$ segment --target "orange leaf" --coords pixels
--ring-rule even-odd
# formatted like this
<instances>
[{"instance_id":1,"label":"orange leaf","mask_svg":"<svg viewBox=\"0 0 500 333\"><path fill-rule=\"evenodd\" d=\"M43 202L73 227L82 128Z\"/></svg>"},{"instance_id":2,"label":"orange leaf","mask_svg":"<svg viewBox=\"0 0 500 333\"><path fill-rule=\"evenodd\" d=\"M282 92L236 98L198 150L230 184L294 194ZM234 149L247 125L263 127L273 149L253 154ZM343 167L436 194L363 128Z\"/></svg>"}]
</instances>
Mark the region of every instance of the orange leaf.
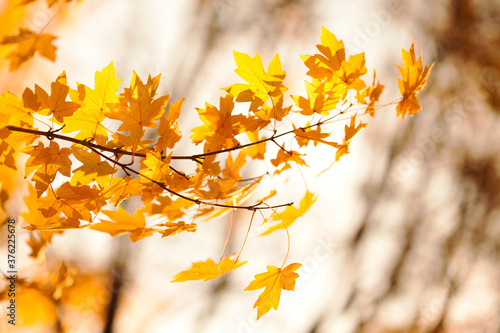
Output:
<instances>
[{"instance_id":1,"label":"orange leaf","mask_svg":"<svg viewBox=\"0 0 500 333\"><path fill-rule=\"evenodd\" d=\"M284 229L290 227L295 221L298 218L305 214L315 202L318 196L308 191L307 190L306 192L302 200L301 200L299 208L292 206L287 206L285 210L281 213L272 215L272 220L279 221L275 225L270 227L265 231L261 235L261 236L269 234L275 231L280 229Z\"/></svg>"},{"instance_id":2,"label":"orange leaf","mask_svg":"<svg viewBox=\"0 0 500 333\"><path fill-rule=\"evenodd\" d=\"M281 292L281 290L294 290L295 282L299 275L293 271L296 271L302 265L298 263L294 263L287 266L283 269L273 266L267 266L267 272L255 275L255 279L244 289L245 291L266 288L259 296L258 300L254 303L254 308L257 307L257 319L268 312L272 308L277 310L279 303Z\"/></svg>"},{"instance_id":3,"label":"orange leaf","mask_svg":"<svg viewBox=\"0 0 500 333\"><path fill-rule=\"evenodd\" d=\"M187 224L182 221L176 223L168 222L156 225L157 227L161 227L165 226L169 229L162 230L158 230L158 232L162 234L162 238L165 237L174 235L179 233L183 231L191 232L195 232L197 227L195 223Z\"/></svg>"},{"instance_id":4,"label":"orange leaf","mask_svg":"<svg viewBox=\"0 0 500 333\"><path fill-rule=\"evenodd\" d=\"M104 187L108 182L111 174L115 173L115 169L106 161L102 161L100 155L93 151L89 151L75 146L72 148L73 152L73 156L77 158L83 165L73 171L73 176L70 182L71 185L88 184L92 181L95 180L99 186Z\"/></svg>"},{"instance_id":5,"label":"orange leaf","mask_svg":"<svg viewBox=\"0 0 500 333\"><path fill-rule=\"evenodd\" d=\"M217 264L211 259L209 259L204 262L201 261L193 263L191 269L183 271L176 275L174 279L170 282L182 282L190 280L202 280L206 281L220 276L226 274L235 269L245 264L247 261L242 262L235 260L236 256L235 254L226 257Z\"/></svg>"},{"instance_id":6,"label":"orange leaf","mask_svg":"<svg viewBox=\"0 0 500 333\"><path fill-rule=\"evenodd\" d=\"M19 35L13 35L5 36L0 43L1 45L16 44L16 49L7 55L7 59L10 61L9 66L9 70L12 71L18 69L20 65L34 56L35 52L37 52L42 56L52 61L55 61L55 55L56 47L51 43L58 37L48 34L37 34L30 30L25 28L19 28Z\"/></svg>"},{"instance_id":7,"label":"orange leaf","mask_svg":"<svg viewBox=\"0 0 500 333\"><path fill-rule=\"evenodd\" d=\"M417 95L425 86L428 79L434 63L429 66L426 65L423 69L421 56L417 61L416 59L414 49L414 44L412 44L409 51L402 50L403 63L403 67L398 66L402 78L398 80L398 86L403 98L397 106L396 109L398 117L400 114L403 120L407 114L412 115L417 113L421 108Z\"/></svg>"},{"instance_id":8,"label":"orange leaf","mask_svg":"<svg viewBox=\"0 0 500 333\"><path fill-rule=\"evenodd\" d=\"M38 103L40 103L41 109L38 113L45 115L53 115L58 124L63 124L63 117L71 116L80 106L80 104L72 102L67 102L66 99L70 88L66 85L66 75L63 71L60 76L51 85L51 93L50 97L42 88L35 84L35 93L37 97ZM25 94L23 94L23 98L26 104ZM31 101L28 105L33 104Z\"/></svg>"},{"instance_id":9,"label":"orange leaf","mask_svg":"<svg viewBox=\"0 0 500 333\"><path fill-rule=\"evenodd\" d=\"M184 98L173 104L171 102L168 112L167 116L160 119L160 125L158 131L158 135L159 137L156 146L156 151L160 153L166 151L166 147L172 149L177 142L181 139L182 135L179 129L178 120L183 102Z\"/></svg>"},{"instance_id":10,"label":"orange leaf","mask_svg":"<svg viewBox=\"0 0 500 333\"><path fill-rule=\"evenodd\" d=\"M155 120L159 119L164 113L164 108L168 101L170 95L162 96L154 100L154 95L156 94L157 82L159 82L159 75L154 78L149 77L148 83L144 84L134 71L130 86L130 88L126 88L124 93L120 95L119 103L109 104L111 109L104 114L109 118L121 120L123 122L118 129L120 131L130 131L138 128L141 129L144 127L152 128L156 127Z\"/></svg>"},{"instance_id":11,"label":"orange leaf","mask_svg":"<svg viewBox=\"0 0 500 333\"><path fill-rule=\"evenodd\" d=\"M44 147L43 142L38 142L38 146L30 146L26 148L24 152L30 156L26 162L25 173L25 177L29 176L33 171L37 170L31 179L35 182L35 187L39 196L46 191L49 185L54 181L57 172L67 177L71 176L71 169L72 163L69 157L71 154L71 149L67 148L60 148L56 141L51 141L48 147Z\"/></svg>"},{"instance_id":12,"label":"orange leaf","mask_svg":"<svg viewBox=\"0 0 500 333\"><path fill-rule=\"evenodd\" d=\"M111 220L102 220L98 223L90 225L89 228L95 230L108 233L113 236L118 236L125 233L130 232L129 238L134 242L150 235L157 229L151 228L146 228L146 221L143 212L138 209L135 211L134 216L132 216L120 206L119 206L117 211L113 211L103 210L102 213L108 216Z\"/></svg>"}]
</instances>

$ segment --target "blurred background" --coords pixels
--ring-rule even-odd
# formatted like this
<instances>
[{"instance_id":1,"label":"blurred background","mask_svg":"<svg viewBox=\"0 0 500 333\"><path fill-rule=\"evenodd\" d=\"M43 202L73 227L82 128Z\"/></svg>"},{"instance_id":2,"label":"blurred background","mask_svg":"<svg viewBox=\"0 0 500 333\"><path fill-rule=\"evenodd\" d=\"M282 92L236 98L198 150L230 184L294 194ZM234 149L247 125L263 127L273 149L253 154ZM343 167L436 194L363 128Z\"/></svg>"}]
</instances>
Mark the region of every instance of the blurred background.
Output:
<instances>
[{"instance_id":1,"label":"blurred background","mask_svg":"<svg viewBox=\"0 0 500 333\"><path fill-rule=\"evenodd\" d=\"M161 239L153 236L132 244L127 236L115 237L88 230L69 231L52 237L52 243L29 259L31 249L24 242L37 242L29 232L19 229L20 277L26 277L27 291L19 295L18 302L29 314L16 328L21 332L289 332L294 333L371 332L500 332L500 31L500 1L472 0L413 1L381 0L377 1L221 0L158 1L150 0L88 0L67 4L45 31L57 35L57 58L55 64L37 56L14 73L2 62L0 86L2 95L7 90L19 96L27 85L47 87L65 69L70 85L79 82L92 86L94 74L113 60L123 86L128 85L134 69L141 77L162 73L159 95L170 93L172 103L185 96L180 128L186 136L199 121L194 107L217 103L224 87L240 80L234 72L233 50L262 56L265 65L278 52L287 76L288 93L303 94L306 68L298 55L315 53L323 25L345 43L347 55L365 51L369 75L376 69L378 78L386 87L381 101L386 103L398 98L396 64L401 64L401 49L408 49L415 38L417 54L422 49L425 63L436 62L427 87L421 95L422 112L400 123L392 106L379 111L351 146L351 152L321 176L316 175L335 158L317 149L307 160L312 170L292 171L278 193L279 202L298 201L294 194L304 192L303 176L309 190L319 195L311 210L290 228L291 246L289 262L302 262L295 292L283 292L279 308L256 321L256 311L252 309L259 292L242 292L255 275L265 270L266 265L280 265L286 252L287 239L283 232L261 237L251 234L241 258L251 262L228 275L208 282L169 283L173 276L194 262L220 256L230 223L228 217L199 224L198 232ZM45 25L55 11L40 0L15 17L2 17L1 34L12 33L16 22L37 30ZM238 252L248 227L249 215L238 212L228 250ZM20 211L27 187L19 187L2 206L13 215ZM56 303L28 286L31 281L43 281L51 292L60 293ZM181 148L188 154L193 147L187 139ZM12 3L2 0L0 10L5 10ZM10 329L2 318L0 331ZM254 176L262 169L256 163Z\"/></svg>"}]
</instances>

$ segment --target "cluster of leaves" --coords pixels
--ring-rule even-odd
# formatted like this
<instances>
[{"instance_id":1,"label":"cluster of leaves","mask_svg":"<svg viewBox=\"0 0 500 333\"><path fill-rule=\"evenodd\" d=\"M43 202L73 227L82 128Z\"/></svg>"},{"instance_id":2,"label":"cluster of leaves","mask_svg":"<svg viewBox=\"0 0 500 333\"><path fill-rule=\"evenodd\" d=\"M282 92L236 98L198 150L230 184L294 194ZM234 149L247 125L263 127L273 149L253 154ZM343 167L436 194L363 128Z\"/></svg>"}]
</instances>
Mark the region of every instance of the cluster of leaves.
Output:
<instances>
[{"instance_id":1,"label":"cluster of leaves","mask_svg":"<svg viewBox=\"0 0 500 333\"><path fill-rule=\"evenodd\" d=\"M273 206L265 203L277 193L273 190L265 198L255 199L251 195L264 177L273 177L294 166L307 167L304 157L305 148L322 144L332 148L332 160L337 161L348 152L351 141L366 124L358 120L358 113L342 118L346 113L356 110L363 115L373 115L381 106L376 106L384 87L374 79L370 87L362 78L367 72L363 53L351 56L347 60L344 43L323 27L318 54L302 56L311 80L305 82L307 96L292 95L293 105L287 105L285 80L286 74L277 55L271 60L266 71L259 55L252 57L235 51L236 73L247 83L238 83L225 87L218 106L208 104L196 110L203 124L192 129L191 138L195 145L203 145L203 152L191 155L178 155L174 153L182 135L178 127L183 100L168 104L170 95L158 96L160 75L143 80L134 72L129 87L119 94L120 81L112 63L96 73L93 88L77 82L75 89L69 86L64 72L51 84L50 92L37 85L32 89L26 88L20 98L8 92L0 97L0 163L13 169L17 168L15 154L20 151L28 156L24 168L25 178L30 179L30 195L25 198L26 210L21 216L27 223L25 229L41 232L43 241L50 242L53 233L71 229L89 228L116 236L128 233L134 242L157 233L166 238L182 232L196 232L196 218L213 218L236 209L252 211L251 224L257 211L262 215L264 223L269 225L262 235L288 228L311 207L317 198L307 190L298 207L288 203ZM258 274L245 290L264 289L255 304L258 319L272 308L277 309L282 290L293 290L300 263L285 265L288 253L281 267L267 266L267 272ZM403 97L397 107L398 115L415 114L420 108L416 95L424 87L431 68L423 69L421 60L415 60L413 44L409 51L403 51L403 66L399 86ZM191 268L178 274L173 281L208 280L228 273L246 263L239 260L240 253L222 257L218 264L211 259L194 263ZM268 160L273 167L266 174L245 179L242 175L245 164L251 160ZM326 125L339 120L346 120L342 142L333 141ZM131 215L120 204L133 196L141 199L143 206ZM178 170L177 160L192 161L192 172ZM278 128L286 120L293 127L280 132ZM26 59L16 55L12 69ZM240 113L234 109L237 102L245 111ZM158 223L147 226L147 218ZM148 139L153 131L157 139ZM254 204L245 204L251 197Z\"/></svg>"}]
</instances>

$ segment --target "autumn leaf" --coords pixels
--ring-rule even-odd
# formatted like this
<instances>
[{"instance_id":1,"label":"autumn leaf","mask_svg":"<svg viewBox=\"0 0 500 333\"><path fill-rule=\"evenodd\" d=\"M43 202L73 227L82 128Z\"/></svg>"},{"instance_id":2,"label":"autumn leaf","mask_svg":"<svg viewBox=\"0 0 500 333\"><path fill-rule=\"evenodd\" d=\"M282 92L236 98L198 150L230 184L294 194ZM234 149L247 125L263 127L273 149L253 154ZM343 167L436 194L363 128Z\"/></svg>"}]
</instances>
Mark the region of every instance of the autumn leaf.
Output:
<instances>
[{"instance_id":1,"label":"autumn leaf","mask_svg":"<svg viewBox=\"0 0 500 333\"><path fill-rule=\"evenodd\" d=\"M17 170L15 159L15 150L6 140L9 136L11 132L7 127L2 127L4 128L0 128L0 165L5 165L5 166L14 170Z\"/></svg>"},{"instance_id":2,"label":"autumn leaf","mask_svg":"<svg viewBox=\"0 0 500 333\"><path fill-rule=\"evenodd\" d=\"M301 154L295 151L286 151L282 146L282 149L279 149L276 159L271 159L271 163L276 167L275 174L278 174L292 167L290 161L302 166L307 166L306 162L300 157Z\"/></svg>"},{"instance_id":3,"label":"autumn leaf","mask_svg":"<svg viewBox=\"0 0 500 333\"><path fill-rule=\"evenodd\" d=\"M181 139L182 135L180 131L178 123L178 119L180 115L182 105L184 101L184 98L173 104L171 103L166 117L160 117L160 125L158 131L158 135L159 137L156 146L156 151L160 153L165 152L167 148L172 149L177 142Z\"/></svg>"},{"instance_id":4,"label":"autumn leaf","mask_svg":"<svg viewBox=\"0 0 500 333\"><path fill-rule=\"evenodd\" d=\"M0 96L0 125L11 125L23 127L32 127L34 118L33 117L34 110L24 107L24 102L13 94L7 92L2 96Z\"/></svg>"},{"instance_id":5,"label":"autumn leaf","mask_svg":"<svg viewBox=\"0 0 500 333\"><path fill-rule=\"evenodd\" d=\"M297 219L305 214L315 202L318 196L308 191L307 190L306 192L302 200L301 200L299 208L292 206L287 206L284 211L278 214L273 214L271 220L272 221L277 221L277 223L266 230L260 234L261 236L269 234L277 230L281 229L285 229L291 226Z\"/></svg>"},{"instance_id":6,"label":"autumn leaf","mask_svg":"<svg viewBox=\"0 0 500 333\"><path fill-rule=\"evenodd\" d=\"M295 139L301 148L302 147L307 146L310 141L313 141L314 147L319 143L326 144L339 149L340 145L334 142L324 140L329 137L330 133L321 132L321 127L318 125L313 128L308 122L305 126L300 128L296 128L292 123L294 129Z\"/></svg>"},{"instance_id":7,"label":"autumn leaf","mask_svg":"<svg viewBox=\"0 0 500 333\"><path fill-rule=\"evenodd\" d=\"M385 86L376 81L376 72L374 71L373 81L372 85L367 87L363 90L358 92L356 96L357 102L361 104L367 104L365 113L369 113L373 118L375 113L375 104L379 99L383 91ZM365 98L369 99L368 103L366 102Z\"/></svg>"},{"instance_id":8,"label":"autumn leaf","mask_svg":"<svg viewBox=\"0 0 500 333\"><path fill-rule=\"evenodd\" d=\"M191 232L195 232L197 227L195 223L187 224L182 221L174 223L172 222L161 223L163 224L157 224L156 227L167 227L167 229L159 230L158 231L161 235L162 233L162 238L165 237L174 235L179 233L183 231Z\"/></svg>"},{"instance_id":9,"label":"autumn leaf","mask_svg":"<svg viewBox=\"0 0 500 333\"><path fill-rule=\"evenodd\" d=\"M55 179L57 172L66 177L70 177L72 163L69 157L72 152L70 148L60 148L57 142L51 141L48 147L44 147L43 143L39 141L37 146L28 146L23 152L30 155L25 165L25 178L29 176L33 171L36 171L32 178L35 183L35 187L39 197L46 191L48 187Z\"/></svg>"},{"instance_id":10,"label":"autumn leaf","mask_svg":"<svg viewBox=\"0 0 500 333\"><path fill-rule=\"evenodd\" d=\"M72 150L74 157L84 164L73 171L73 175L70 182L72 186L83 184L87 184L94 180L95 180L98 185L102 187L106 185L111 175L115 172L115 168L110 165L106 160L102 160L100 155L93 151L88 151L84 149L73 147Z\"/></svg>"},{"instance_id":11,"label":"autumn leaf","mask_svg":"<svg viewBox=\"0 0 500 333\"><path fill-rule=\"evenodd\" d=\"M21 215L22 219L30 225L23 228L29 230L58 231L66 229L74 229L79 227L79 223L74 223L77 221L62 217L58 214L55 214L49 217L44 216L41 211L43 203L38 201L36 189L30 184L28 187L29 191L29 195L24 197L25 208Z\"/></svg>"},{"instance_id":12,"label":"autumn leaf","mask_svg":"<svg viewBox=\"0 0 500 333\"><path fill-rule=\"evenodd\" d=\"M342 143L336 153L336 161L337 161L344 155L349 153L349 146L352 139L357 133L367 125L366 123L361 122L356 126L355 122L356 118L356 114L352 116L351 117L351 121L349 126L345 124L345 136Z\"/></svg>"},{"instance_id":13,"label":"autumn leaf","mask_svg":"<svg viewBox=\"0 0 500 333\"><path fill-rule=\"evenodd\" d=\"M141 174L145 176L141 178L141 182L146 183L153 181L155 181L163 183L167 183L171 178L169 166L170 160L172 153L168 156L164 158L158 153L151 151L147 153L145 159L141 160Z\"/></svg>"},{"instance_id":14,"label":"autumn leaf","mask_svg":"<svg viewBox=\"0 0 500 333\"><path fill-rule=\"evenodd\" d=\"M42 56L52 61L55 61L55 54L56 48L52 43L57 37L50 34L37 34L26 28L19 28L19 35L10 35L6 36L0 41L0 45L15 45L15 49L6 56L9 61L9 70L12 71L18 69L21 64L33 57L37 51Z\"/></svg>"},{"instance_id":15,"label":"autumn leaf","mask_svg":"<svg viewBox=\"0 0 500 333\"><path fill-rule=\"evenodd\" d=\"M283 290L294 290L295 282L299 275L295 271L302 266L298 263L293 263L282 269L271 265L267 266L267 272L255 275L255 279L244 289L245 291L266 288L259 296L258 300L254 303L254 308L257 307L257 319L268 312L272 308L277 310L279 303L281 292Z\"/></svg>"},{"instance_id":16,"label":"autumn leaf","mask_svg":"<svg viewBox=\"0 0 500 333\"><path fill-rule=\"evenodd\" d=\"M43 216L47 218L55 215L61 212L65 214L68 218L90 221L91 219L91 212L96 213L103 206L102 198L98 197L100 191L87 185L73 186L68 182L64 182L56 191L47 191L46 196L39 199L38 201L40 205L38 209L42 212Z\"/></svg>"},{"instance_id":17,"label":"autumn leaf","mask_svg":"<svg viewBox=\"0 0 500 333\"><path fill-rule=\"evenodd\" d=\"M62 130L63 133L70 133L76 131L80 132L74 136L76 139L89 140L95 140L97 144L104 145L108 139L108 132L103 123L106 114L110 112L109 106L119 102L118 97L116 93L120 83L120 79L116 78L116 72L114 68L113 62L112 62L100 72L96 71L95 78L95 88L93 89L83 85L79 85L78 94L70 92L71 99L81 104L81 108L75 111L73 115L65 119L65 126Z\"/></svg>"},{"instance_id":18,"label":"autumn leaf","mask_svg":"<svg viewBox=\"0 0 500 333\"><path fill-rule=\"evenodd\" d=\"M307 116L312 115L316 113L322 115L328 115L330 110L335 109L342 96L345 92L345 88L340 85L335 85L328 89L325 82L323 82L314 78L312 83L305 81L306 89L308 95L307 99L301 96L293 95L292 98L297 106L302 109L300 113Z\"/></svg>"},{"instance_id":19,"label":"autumn leaf","mask_svg":"<svg viewBox=\"0 0 500 333\"><path fill-rule=\"evenodd\" d=\"M66 75L63 71L60 76L51 85L51 92L50 96L41 88L37 85L35 85L35 93L37 97L37 100L40 105L41 110L37 112L43 115L53 115L57 123L63 125L63 117L71 116L80 106L78 103L66 101L69 90L69 88L66 84ZM32 105L34 103L28 103L28 105ZM23 100L26 102L23 95Z\"/></svg>"},{"instance_id":20,"label":"autumn leaf","mask_svg":"<svg viewBox=\"0 0 500 333\"><path fill-rule=\"evenodd\" d=\"M223 148L230 148L239 145L239 142L234 137L241 132L241 124L247 118L242 115L232 115L232 111L234 107L233 96L228 95L220 98L220 107L219 111L215 106L206 103L206 109L197 109L200 118L204 123L204 125L193 128L191 137L194 143L198 144L206 140L204 147L204 152L208 153L213 151L217 151Z\"/></svg>"},{"instance_id":21,"label":"autumn leaf","mask_svg":"<svg viewBox=\"0 0 500 333\"><path fill-rule=\"evenodd\" d=\"M122 150L126 150L132 152L141 152L146 151L146 149L153 140L149 139L143 140L146 130L137 127L129 132L129 134L127 135L120 133L112 134L113 140L108 143L108 147L113 148L117 148Z\"/></svg>"},{"instance_id":22,"label":"autumn leaf","mask_svg":"<svg viewBox=\"0 0 500 333\"><path fill-rule=\"evenodd\" d=\"M153 228L146 228L146 222L144 214L141 210L137 209L134 214L134 216L132 216L120 206L119 206L117 211L102 210L104 211L100 211L112 220L107 220L101 219L100 223L93 224L89 226L90 229L108 233L113 236L118 236L125 233L130 232L129 238L134 242L150 235L157 229Z\"/></svg>"},{"instance_id":23,"label":"autumn leaf","mask_svg":"<svg viewBox=\"0 0 500 333\"><path fill-rule=\"evenodd\" d=\"M264 68L260 57L257 53L253 58L246 54L234 51L234 57L238 68L234 71L249 84L234 84L223 89L230 94L235 97L237 102L252 102L250 109L255 110L267 101L269 97L273 97L281 95L288 89L282 85L286 72L282 68L278 53L269 64L267 74Z\"/></svg>"},{"instance_id":24,"label":"autumn leaf","mask_svg":"<svg viewBox=\"0 0 500 333\"><path fill-rule=\"evenodd\" d=\"M421 108L417 95L425 86L428 79L434 63L429 66L426 65L423 69L421 56L417 61L415 54L413 43L408 51L402 50L403 63L403 67L398 66L402 79L398 78L398 86L403 98L396 107L397 116L401 115L403 121L407 114L412 115L417 113Z\"/></svg>"},{"instance_id":25,"label":"autumn leaf","mask_svg":"<svg viewBox=\"0 0 500 333\"><path fill-rule=\"evenodd\" d=\"M152 128L156 127L155 120L159 119L164 113L164 108L168 101L170 95L162 96L155 99L156 90L157 86L155 82L159 82L160 75L154 78L150 78L145 85L134 71L130 86L130 88L126 88L124 93L120 95L119 103L108 103L109 109L105 110L105 114L108 118L120 120L123 122L118 129L120 131L130 131L136 129L142 129L143 127Z\"/></svg>"},{"instance_id":26,"label":"autumn leaf","mask_svg":"<svg viewBox=\"0 0 500 333\"><path fill-rule=\"evenodd\" d=\"M142 194L141 193L142 187L138 178L131 179L130 177L114 177L109 179L108 183L102 187L102 191L101 195L116 207L121 201L127 198Z\"/></svg>"},{"instance_id":27,"label":"autumn leaf","mask_svg":"<svg viewBox=\"0 0 500 333\"><path fill-rule=\"evenodd\" d=\"M237 255L233 254L224 258L217 264L211 259L209 259L203 262L202 261L193 263L191 268L187 270L181 272L177 274L171 282L181 282L193 280L203 280L205 281L213 279L226 274L235 269L245 264L247 261L241 262L235 259Z\"/></svg>"}]
</instances>

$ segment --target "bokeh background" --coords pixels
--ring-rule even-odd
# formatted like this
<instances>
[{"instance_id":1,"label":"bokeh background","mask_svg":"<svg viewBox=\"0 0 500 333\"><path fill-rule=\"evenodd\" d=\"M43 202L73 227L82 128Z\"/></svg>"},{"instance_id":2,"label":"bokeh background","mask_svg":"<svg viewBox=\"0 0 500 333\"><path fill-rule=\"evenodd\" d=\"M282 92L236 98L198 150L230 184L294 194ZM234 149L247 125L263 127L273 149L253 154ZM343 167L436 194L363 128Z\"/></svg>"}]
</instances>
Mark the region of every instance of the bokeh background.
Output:
<instances>
[{"instance_id":1,"label":"bokeh background","mask_svg":"<svg viewBox=\"0 0 500 333\"><path fill-rule=\"evenodd\" d=\"M279 308L256 322L256 311L251 309L259 292L242 292L251 279L269 264L280 265L286 251L287 236L280 232L261 238L252 233L242 255L249 263L228 275L210 282L169 283L175 274L189 267L191 262L219 257L229 226L228 216L200 224L197 233L165 238L150 237L132 244L127 236L113 237L93 231L77 230L55 236L38 260L43 262L42 267L29 257L30 247L19 244L21 278L48 279L62 291L55 305L45 295L30 291L19 296L19 305L30 314L16 327L19 332L289 332L293 333L370 332L500 332L500 56L500 1L479 0L400 1L210 0L169 1L151 0L86 0L68 4L46 30L59 36L56 63L37 57L12 74L2 62L0 85L2 94L8 90L20 96L25 86L47 86L65 69L70 83L79 82L92 85L94 73L113 60L123 86L129 82L134 69L141 77L163 73L159 94L171 93L171 102L186 96L180 125L185 136L199 121L194 107L217 103L222 91L218 89L240 81L234 72L233 50L261 55L265 64L279 52L291 93L303 93L306 68L298 55L314 53L323 25L344 41L348 55L366 51L368 74L376 69L379 80L386 85L383 103L398 98L397 80L402 48L408 49L415 38L417 52L423 51L424 63L436 62L426 90L421 94L423 111L401 124L392 106L381 110L352 145L351 153L320 176L316 175L335 158L318 149L308 160L312 171L292 171L287 184L278 186L280 202L300 200L293 195L304 192L303 176L309 190L319 195L311 210L290 228L291 245L290 262L302 262L295 292L283 292ZM40 0L14 18L1 17L1 34L12 33L14 19L36 31L45 25L54 11ZM238 212L228 250L238 251L248 226L249 215ZM8 202L1 203L11 215L19 211L27 188L21 186ZM9 331L2 305L0 331ZM24 243L31 239L28 230L17 234ZM0 10L4 10L13 2L2 0ZM194 147L187 142L182 148L187 153ZM137 202L129 202L127 208L133 210ZM256 163L254 176L263 169Z\"/></svg>"}]
</instances>

